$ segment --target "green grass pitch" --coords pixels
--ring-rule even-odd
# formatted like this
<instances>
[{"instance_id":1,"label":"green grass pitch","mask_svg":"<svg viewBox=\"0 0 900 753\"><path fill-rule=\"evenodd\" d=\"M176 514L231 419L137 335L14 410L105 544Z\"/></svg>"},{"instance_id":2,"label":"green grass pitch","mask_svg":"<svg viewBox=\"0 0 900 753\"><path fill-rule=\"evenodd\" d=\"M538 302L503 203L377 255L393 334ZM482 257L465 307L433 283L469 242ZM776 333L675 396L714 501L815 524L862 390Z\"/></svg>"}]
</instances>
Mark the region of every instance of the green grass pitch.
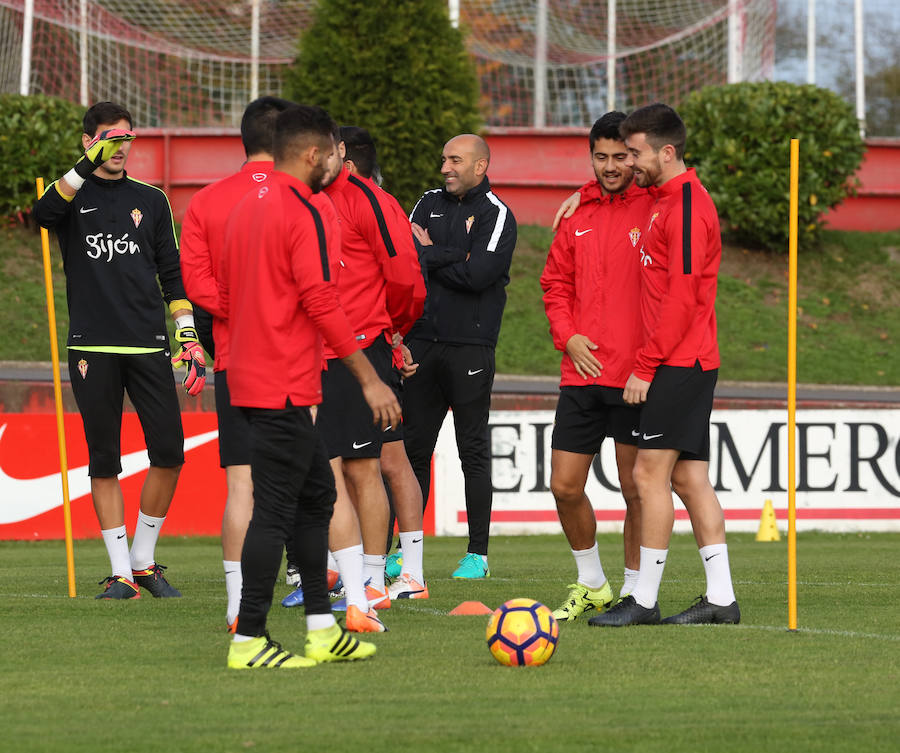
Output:
<instances>
[{"instance_id":1,"label":"green grass pitch","mask_svg":"<svg viewBox=\"0 0 900 753\"><path fill-rule=\"evenodd\" d=\"M230 671L225 669L224 588L219 543L214 539L163 539L157 553L184 599L112 603L93 600L108 566L101 541L75 542L78 599L67 598L64 548L61 542L0 542L0 749L9 753L49 751L202 752L245 751L896 751L900 727L900 534L806 534L798 536L799 631L787 632L786 542L756 543L751 535L729 535L730 558L743 619L739 626L662 626L616 629L589 628L585 620L561 626L559 648L548 664L538 668L505 668L494 662L485 644L486 616L447 616L463 600L479 600L493 608L511 597L527 596L557 607L575 576L572 560L562 536L496 537L491 541L491 579L479 583L455 582L448 576L466 546L461 539L426 539L426 567L432 599L398 604L382 615L391 632L373 637L380 651L372 661L288 671ZM675 536L660 596L663 615L681 611L703 590L702 566L690 536ZM270 616L270 633L288 648L302 651L304 630L301 611L282 608L277 601ZM614 587L621 584L621 537L600 535L600 552ZM281 576L275 590L278 601L289 591Z\"/></svg>"}]
</instances>

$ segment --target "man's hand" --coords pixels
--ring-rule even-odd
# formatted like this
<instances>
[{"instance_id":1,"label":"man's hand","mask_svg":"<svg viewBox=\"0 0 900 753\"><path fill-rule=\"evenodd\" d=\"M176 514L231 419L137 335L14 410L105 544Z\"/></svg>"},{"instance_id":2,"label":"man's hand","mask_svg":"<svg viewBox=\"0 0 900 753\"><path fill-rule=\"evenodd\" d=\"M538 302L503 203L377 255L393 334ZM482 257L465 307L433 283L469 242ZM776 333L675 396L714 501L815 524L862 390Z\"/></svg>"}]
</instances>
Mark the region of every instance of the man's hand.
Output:
<instances>
[{"instance_id":1,"label":"man's hand","mask_svg":"<svg viewBox=\"0 0 900 753\"><path fill-rule=\"evenodd\" d=\"M578 374L584 379L599 377L603 366L592 353L599 347L586 336L579 334L574 334L567 342L565 348L573 363Z\"/></svg>"},{"instance_id":2,"label":"man's hand","mask_svg":"<svg viewBox=\"0 0 900 753\"><path fill-rule=\"evenodd\" d=\"M556 231L562 219L571 217L580 204L580 192L576 192L571 195L560 205L552 224L552 232Z\"/></svg>"},{"instance_id":3,"label":"man's hand","mask_svg":"<svg viewBox=\"0 0 900 753\"><path fill-rule=\"evenodd\" d=\"M427 230L416 223L414 221L411 225L412 231L414 236L421 246L426 246L434 245Z\"/></svg>"},{"instance_id":4,"label":"man's hand","mask_svg":"<svg viewBox=\"0 0 900 753\"><path fill-rule=\"evenodd\" d=\"M628 378L623 393L623 399L626 404L633 405L639 405L646 402L648 392L651 382L638 378L632 373Z\"/></svg>"},{"instance_id":5,"label":"man's hand","mask_svg":"<svg viewBox=\"0 0 900 753\"><path fill-rule=\"evenodd\" d=\"M133 131L122 129L109 129L100 133L87 145L85 155L59 180L58 189L63 196L68 197L74 196L94 170L114 156L119 150L124 142L133 140L136 136Z\"/></svg>"},{"instance_id":6,"label":"man's hand","mask_svg":"<svg viewBox=\"0 0 900 753\"><path fill-rule=\"evenodd\" d=\"M409 378L415 374L419 366L419 364L415 362L409 349L406 345L401 343L399 346L400 352L402 356L402 366L400 367L400 371L403 378Z\"/></svg>"},{"instance_id":7,"label":"man's hand","mask_svg":"<svg viewBox=\"0 0 900 753\"><path fill-rule=\"evenodd\" d=\"M134 140L137 135L132 131L121 129L110 129L99 133L88 145L85 152L85 159L93 165L91 172L115 155L121 146L122 142Z\"/></svg>"},{"instance_id":8,"label":"man's hand","mask_svg":"<svg viewBox=\"0 0 900 753\"><path fill-rule=\"evenodd\" d=\"M362 386L363 395L373 414L374 422L383 431L393 427L399 427L402 416L400 406L392 389L379 379L375 379Z\"/></svg>"},{"instance_id":9,"label":"man's hand","mask_svg":"<svg viewBox=\"0 0 900 753\"><path fill-rule=\"evenodd\" d=\"M206 367L204 352L198 341L197 331L192 327L185 327L176 329L175 336L176 341L181 344L181 349L171 360L174 368L187 367L183 382L187 394L194 396L199 395L205 384L206 379L205 375Z\"/></svg>"}]
</instances>

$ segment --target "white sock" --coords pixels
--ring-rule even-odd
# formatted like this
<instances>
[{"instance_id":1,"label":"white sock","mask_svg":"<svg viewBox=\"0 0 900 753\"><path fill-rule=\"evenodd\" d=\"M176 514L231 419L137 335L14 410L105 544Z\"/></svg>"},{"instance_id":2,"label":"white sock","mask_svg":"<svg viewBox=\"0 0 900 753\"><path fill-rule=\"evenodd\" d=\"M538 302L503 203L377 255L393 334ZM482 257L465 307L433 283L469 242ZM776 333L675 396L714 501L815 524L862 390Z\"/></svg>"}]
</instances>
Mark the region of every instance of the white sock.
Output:
<instances>
[{"instance_id":1,"label":"white sock","mask_svg":"<svg viewBox=\"0 0 900 753\"><path fill-rule=\"evenodd\" d=\"M709 545L699 548L699 553L702 559L706 575L707 584L706 597L711 604L722 606L729 606L735 599L730 570L727 548L725 543Z\"/></svg>"},{"instance_id":2,"label":"white sock","mask_svg":"<svg viewBox=\"0 0 900 753\"><path fill-rule=\"evenodd\" d=\"M363 573L363 549L361 544L359 544L333 552L345 590L347 605L353 605L367 613L369 609L365 591Z\"/></svg>"},{"instance_id":3,"label":"white sock","mask_svg":"<svg viewBox=\"0 0 900 753\"><path fill-rule=\"evenodd\" d=\"M317 630L326 629L337 623L332 613L318 614L306 615L306 624L308 632Z\"/></svg>"},{"instance_id":4,"label":"white sock","mask_svg":"<svg viewBox=\"0 0 900 753\"><path fill-rule=\"evenodd\" d=\"M374 588L383 593L385 589L384 573L386 562L386 555L373 555L363 554L364 581L370 581L369 585Z\"/></svg>"},{"instance_id":5,"label":"white sock","mask_svg":"<svg viewBox=\"0 0 900 753\"><path fill-rule=\"evenodd\" d=\"M620 598L631 594L636 586L640 570L633 570L626 567L624 570L624 581L619 595Z\"/></svg>"},{"instance_id":6,"label":"white sock","mask_svg":"<svg viewBox=\"0 0 900 753\"><path fill-rule=\"evenodd\" d=\"M239 643L248 641L252 640L257 636L249 636L241 634L236 633L233 638L233 642Z\"/></svg>"},{"instance_id":7,"label":"white sock","mask_svg":"<svg viewBox=\"0 0 900 753\"><path fill-rule=\"evenodd\" d=\"M136 571L146 569L155 563L155 548L165 517L151 517L139 510L130 556L132 569Z\"/></svg>"},{"instance_id":8,"label":"white sock","mask_svg":"<svg viewBox=\"0 0 900 753\"><path fill-rule=\"evenodd\" d=\"M424 537L422 529L417 531L401 532L399 534L403 562L402 567L402 573L409 575L412 579L421 584L424 584L423 563L423 549L424 545L423 541Z\"/></svg>"},{"instance_id":9,"label":"white sock","mask_svg":"<svg viewBox=\"0 0 900 753\"><path fill-rule=\"evenodd\" d=\"M667 557L667 549L654 549L640 546L640 569L637 582L631 594L637 603L646 608L651 608L657 603L658 593Z\"/></svg>"},{"instance_id":10,"label":"white sock","mask_svg":"<svg viewBox=\"0 0 900 753\"><path fill-rule=\"evenodd\" d=\"M601 588L607 580L601 564L598 552L598 546L596 540L591 548L583 550L571 550L577 567L577 582L591 590L595 590Z\"/></svg>"},{"instance_id":11,"label":"white sock","mask_svg":"<svg viewBox=\"0 0 900 753\"><path fill-rule=\"evenodd\" d=\"M227 599L226 618L227 624L231 625L238 615L240 604L242 584L242 573L240 561L231 561L223 560Z\"/></svg>"},{"instance_id":12,"label":"white sock","mask_svg":"<svg viewBox=\"0 0 900 753\"><path fill-rule=\"evenodd\" d=\"M118 577L124 577L133 582L133 575L129 555L126 527L123 525L112 529L101 530L102 535L111 564L112 575Z\"/></svg>"},{"instance_id":13,"label":"white sock","mask_svg":"<svg viewBox=\"0 0 900 753\"><path fill-rule=\"evenodd\" d=\"M336 560L334 556L329 549L327 556L327 567L329 570L336 571L338 570L338 565Z\"/></svg>"}]
</instances>

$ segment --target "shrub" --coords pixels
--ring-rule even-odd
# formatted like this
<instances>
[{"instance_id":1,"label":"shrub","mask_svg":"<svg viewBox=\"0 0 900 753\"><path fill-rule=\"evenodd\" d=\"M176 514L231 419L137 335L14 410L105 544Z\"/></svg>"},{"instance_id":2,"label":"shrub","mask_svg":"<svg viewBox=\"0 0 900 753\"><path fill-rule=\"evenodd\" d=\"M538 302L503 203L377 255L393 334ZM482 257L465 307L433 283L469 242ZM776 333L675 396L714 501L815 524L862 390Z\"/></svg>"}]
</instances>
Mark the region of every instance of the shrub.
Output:
<instances>
[{"instance_id":1,"label":"shrub","mask_svg":"<svg viewBox=\"0 0 900 753\"><path fill-rule=\"evenodd\" d=\"M739 243L787 252L789 227L790 138L799 138L798 247L805 250L817 245L822 227L822 212L838 204L855 189L854 175L865 152L852 106L831 91L811 85L797 85L784 82L759 82L707 87L691 94L679 109L688 129L686 164L694 167L717 204L723 230Z\"/></svg>"},{"instance_id":2,"label":"shrub","mask_svg":"<svg viewBox=\"0 0 900 753\"><path fill-rule=\"evenodd\" d=\"M422 192L440 183L439 158L444 143L454 135L475 130L478 125L478 87L473 64L464 46L462 33L450 25L446 0L393 1L383 0L318 0L314 10L314 20L300 38L298 57L285 75L284 95L296 101L323 106L340 124L366 127L375 139L385 187L409 210Z\"/></svg>"},{"instance_id":3,"label":"shrub","mask_svg":"<svg viewBox=\"0 0 900 753\"><path fill-rule=\"evenodd\" d=\"M0 95L0 162L3 166L0 176L0 217L19 217L29 212L36 198L35 177L43 177L47 184L64 174L82 156L81 138L83 107L59 98L41 95L25 96L14 94Z\"/></svg>"}]
</instances>

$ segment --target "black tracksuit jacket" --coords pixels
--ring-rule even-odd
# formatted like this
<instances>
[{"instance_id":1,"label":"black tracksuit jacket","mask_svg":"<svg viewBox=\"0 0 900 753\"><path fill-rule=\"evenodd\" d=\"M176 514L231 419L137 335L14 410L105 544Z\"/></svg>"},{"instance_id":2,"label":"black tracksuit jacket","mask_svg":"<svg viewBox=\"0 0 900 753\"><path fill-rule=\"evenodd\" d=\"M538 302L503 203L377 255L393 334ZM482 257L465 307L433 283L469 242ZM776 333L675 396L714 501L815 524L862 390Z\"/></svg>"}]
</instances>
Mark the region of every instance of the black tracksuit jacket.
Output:
<instances>
[{"instance_id":1,"label":"black tracksuit jacket","mask_svg":"<svg viewBox=\"0 0 900 753\"><path fill-rule=\"evenodd\" d=\"M409 220L428 230L433 246L423 246L415 241L422 269L426 277L427 293L423 315L413 326L406 338L450 343L496 345L506 298L505 287L509 281L509 270L517 236L516 220L508 207L493 194L487 177L459 199L442 188L425 192L414 208Z\"/></svg>"},{"instance_id":2,"label":"black tracksuit jacket","mask_svg":"<svg viewBox=\"0 0 900 753\"><path fill-rule=\"evenodd\" d=\"M38 224L56 231L64 264L70 322L67 346L127 346L169 348L164 303L186 298L181 276L178 249L171 209L164 193L159 189L126 176L116 180L106 180L91 174L71 201L65 201L53 183L33 207L33 215Z\"/></svg>"}]
</instances>

